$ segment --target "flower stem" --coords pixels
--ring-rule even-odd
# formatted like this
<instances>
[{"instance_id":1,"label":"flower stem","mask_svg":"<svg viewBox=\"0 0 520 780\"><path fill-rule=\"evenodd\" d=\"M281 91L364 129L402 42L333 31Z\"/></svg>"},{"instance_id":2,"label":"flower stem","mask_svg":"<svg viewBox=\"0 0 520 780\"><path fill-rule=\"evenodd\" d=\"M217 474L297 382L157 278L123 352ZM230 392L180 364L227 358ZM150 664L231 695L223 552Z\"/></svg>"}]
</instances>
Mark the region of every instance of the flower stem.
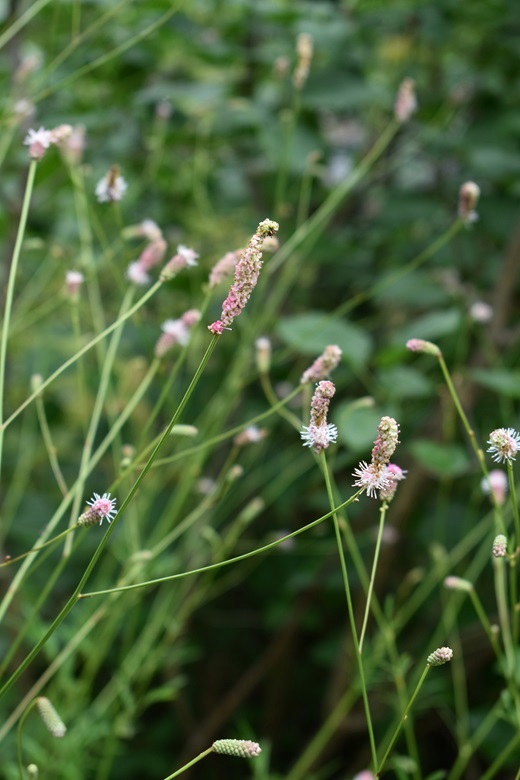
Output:
<instances>
[{"instance_id":1,"label":"flower stem","mask_svg":"<svg viewBox=\"0 0 520 780\"><path fill-rule=\"evenodd\" d=\"M6 371L6 363L7 349L14 294L14 290L18 266L28 215L31 197L34 185L37 166L37 161L32 159L29 168L16 239L9 271L0 344L0 472L2 463L4 435L4 402Z\"/></svg>"},{"instance_id":2,"label":"flower stem","mask_svg":"<svg viewBox=\"0 0 520 780\"><path fill-rule=\"evenodd\" d=\"M380 777L384 766L391 752L403 726L408 716L408 714L431 667L428 663L424 670L412 696L402 716L388 747L376 772L376 778Z\"/></svg>"},{"instance_id":3,"label":"flower stem","mask_svg":"<svg viewBox=\"0 0 520 780\"><path fill-rule=\"evenodd\" d=\"M201 753L196 757L182 767L173 773L167 776L164 780L172 780L179 775L195 764L214 751L212 746Z\"/></svg>"},{"instance_id":4,"label":"flower stem","mask_svg":"<svg viewBox=\"0 0 520 780\"><path fill-rule=\"evenodd\" d=\"M362 657L356 629L354 612L348 577L347 569L337 514L337 508L334 508L335 502L325 454L325 450L321 450L321 463L326 485L329 501L331 507L338 550L343 578L349 618L360 680L362 694L364 705L370 744L372 760L375 769L377 766L377 753L371 716Z\"/></svg>"},{"instance_id":5,"label":"flower stem","mask_svg":"<svg viewBox=\"0 0 520 780\"><path fill-rule=\"evenodd\" d=\"M365 612L359 642L359 652L362 653L364 637L366 629L370 608L378 561L385 521L388 505L385 500L380 509L380 520L371 574L367 597Z\"/></svg>"}]
</instances>

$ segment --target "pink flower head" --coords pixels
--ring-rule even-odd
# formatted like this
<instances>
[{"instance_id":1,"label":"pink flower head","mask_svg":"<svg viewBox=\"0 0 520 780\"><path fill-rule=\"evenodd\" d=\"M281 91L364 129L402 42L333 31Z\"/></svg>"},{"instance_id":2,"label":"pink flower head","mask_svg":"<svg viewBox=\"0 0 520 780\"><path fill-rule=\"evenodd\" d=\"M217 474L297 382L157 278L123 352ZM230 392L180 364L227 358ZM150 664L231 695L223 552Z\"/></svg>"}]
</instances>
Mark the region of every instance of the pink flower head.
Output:
<instances>
[{"instance_id":1,"label":"pink flower head","mask_svg":"<svg viewBox=\"0 0 520 780\"><path fill-rule=\"evenodd\" d=\"M139 261L135 261L130 263L127 269L126 273L127 279L137 286L145 286L150 283L151 280L150 277Z\"/></svg>"},{"instance_id":2,"label":"pink flower head","mask_svg":"<svg viewBox=\"0 0 520 780\"><path fill-rule=\"evenodd\" d=\"M50 131L51 135L51 144L60 145L67 142L71 136L73 131L73 127L68 124L63 124L58 126Z\"/></svg>"},{"instance_id":3,"label":"pink flower head","mask_svg":"<svg viewBox=\"0 0 520 780\"><path fill-rule=\"evenodd\" d=\"M78 524L83 525L90 525L95 524L98 520L100 525L105 518L109 523L113 520L117 513L115 507L116 499L110 497L110 493L105 493L101 496L95 492L92 498L87 503L89 507L81 516L78 520Z\"/></svg>"},{"instance_id":4,"label":"pink flower head","mask_svg":"<svg viewBox=\"0 0 520 780\"><path fill-rule=\"evenodd\" d=\"M98 202L116 202L121 200L128 186L126 182L119 172L119 166L113 165L105 175L98 183L96 187L95 192Z\"/></svg>"},{"instance_id":5,"label":"pink flower head","mask_svg":"<svg viewBox=\"0 0 520 780\"><path fill-rule=\"evenodd\" d=\"M84 125L78 125L71 128L70 134L60 142L60 147L63 154L72 164L76 164L80 163L86 146L86 131Z\"/></svg>"},{"instance_id":6,"label":"pink flower head","mask_svg":"<svg viewBox=\"0 0 520 780\"><path fill-rule=\"evenodd\" d=\"M179 319L171 319L164 322L161 327L164 332L159 338L155 346L155 353L156 357L161 358L171 349L177 344L184 346L188 343L190 330L200 319L200 311L193 309L188 311Z\"/></svg>"},{"instance_id":7,"label":"pink flower head","mask_svg":"<svg viewBox=\"0 0 520 780\"><path fill-rule=\"evenodd\" d=\"M192 267L197 265L196 259L200 256L195 251L180 244L177 249L177 254L170 259L161 271L160 278L163 282L171 279L182 270L188 267Z\"/></svg>"},{"instance_id":8,"label":"pink flower head","mask_svg":"<svg viewBox=\"0 0 520 780\"><path fill-rule=\"evenodd\" d=\"M30 129L25 138L23 143L29 147L29 154L32 159L37 160L41 160L47 150L51 145L53 141L52 136L52 132L41 127L38 130Z\"/></svg>"},{"instance_id":9,"label":"pink flower head","mask_svg":"<svg viewBox=\"0 0 520 780\"><path fill-rule=\"evenodd\" d=\"M395 464L389 463L384 471L384 476L388 483L387 487L380 489L379 495L379 499L388 503L394 498L399 482L405 479L407 472L405 471Z\"/></svg>"},{"instance_id":10,"label":"pink flower head","mask_svg":"<svg viewBox=\"0 0 520 780\"><path fill-rule=\"evenodd\" d=\"M437 649L427 657L427 664L430 666L440 666L452 660L453 654L453 650L448 647L442 647Z\"/></svg>"},{"instance_id":11,"label":"pink flower head","mask_svg":"<svg viewBox=\"0 0 520 780\"><path fill-rule=\"evenodd\" d=\"M392 488L392 483L396 483L402 479L405 473L399 467L392 465L392 469L388 470L388 465L398 443L399 426L393 417L383 417L378 427L378 434L372 450L371 464L362 461L352 475L357 478L353 485L362 488L368 496L377 497L377 490L388 491Z\"/></svg>"},{"instance_id":12,"label":"pink flower head","mask_svg":"<svg viewBox=\"0 0 520 780\"><path fill-rule=\"evenodd\" d=\"M234 439L234 444L240 447L249 444L257 443L263 440L267 435L267 430L258 428L259 427L253 425L240 432Z\"/></svg>"},{"instance_id":13,"label":"pink flower head","mask_svg":"<svg viewBox=\"0 0 520 780\"><path fill-rule=\"evenodd\" d=\"M441 355L441 351L438 346L431 342L420 339L413 338L407 341L406 345L407 349L413 352L420 352L433 355L437 357Z\"/></svg>"},{"instance_id":14,"label":"pink flower head","mask_svg":"<svg viewBox=\"0 0 520 780\"><path fill-rule=\"evenodd\" d=\"M279 224L266 218L259 226L249 242L247 247L235 267L234 281L222 306L221 318L207 327L214 335L221 335L225 329L229 329L234 320L243 310L257 282L262 265L262 245L265 238L276 234L279 228Z\"/></svg>"},{"instance_id":15,"label":"pink flower head","mask_svg":"<svg viewBox=\"0 0 520 780\"><path fill-rule=\"evenodd\" d=\"M405 78L401 84L398 91L394 107L394 114L397 121L403 123L408 121L416 110L418 106L415 94L415 84L414 80L410 78Z\"/></svg>"},{"instance_id":16,"label":"pink flower head","mask_svg":"<svg viewBox=\"0 0 520 780\"><path fill-rule=\"evenodd\" d=\"M487 443L491 445L486 452L491 453L494 461L499 463L505 461L509 462L514 461L520 445L520 435L514 428L499 428L490 433L490 437Z\"/></svg>"},{"instance_id":17,"label":"pink flower head","mask_svg":"<svg viewBox=\"0 0 520 780\"><path fill-rule=\"evenodd\" d=\"M498 469L494 469L489 472L487 479L485 476L481 481L481 488L484 493L488 494L492 494L497 505L501 506L505 503L506 495L508 488L508 479L506 474L502 471Z\"/></svg>"},{"instance_id":18,"label":"pink flower head","mask_svg":"<svg viewBox=\"0 0 520 780\"><path fill-rule=\"evenodd\" d=\"M312 447L316 454L327 448L331 442L336 443L338 433L336 425L327 423L327 416L331 398L335 393L335 385L329 381L322 381L317 386L311 401L311 408L310 423L308 427L304 426L300 434L305 446Z\"/></svg>"},{"instance_id":19,"label":"pink flower head","mask_svg":"<svg viewBox=\"0 0 520 780\"><path fill-rule=\"evenodd\" d=\"M145 247L140 256L138 261L141 265L142 269L146 272L159 264L163 259L167 246L166 242L161 236L151 242Z\"/></svg>"},{"instance_id":20,"label":"pink flower head","mask_svg":"<svg viewBox=\"0 0 520 780\"><path fill-rule=\"evenodd\" d=\"M338 345L328 345L324 351L302 375L300 380L300 384L305 384L311 382L317 382L328 377L331 371L337 367L341 359L342 351Z\"/></svg>"}]
</instances>

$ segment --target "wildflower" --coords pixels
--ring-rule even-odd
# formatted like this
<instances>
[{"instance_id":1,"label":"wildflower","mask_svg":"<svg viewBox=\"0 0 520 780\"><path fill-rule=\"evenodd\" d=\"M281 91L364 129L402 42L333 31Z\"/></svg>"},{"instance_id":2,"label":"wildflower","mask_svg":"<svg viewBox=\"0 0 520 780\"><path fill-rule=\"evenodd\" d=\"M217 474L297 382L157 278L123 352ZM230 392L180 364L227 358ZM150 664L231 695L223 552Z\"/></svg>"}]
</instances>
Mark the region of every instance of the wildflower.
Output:
<instances>
[{"instance_id":1,"label":"wildflower","mask_svg":"<svg viewBox=\"0 0 520 780\"><path fill-rule=\"evenodd\" d=\"M39 130L30 129L25 138L23 143L29 147L29 154L32 159L37 160L41 160L45 153L52 143L52 135L51 131L47 130L40 126Z\"/></svg>"},{"instance_id":2,"label":"wildflower","mask_svg":"<svg viewBox=\"0 0 520 780\"><path fill-rule=\"evenodd\" d=\"M110 497L111 493L105 493L101 496L95 492L92 498L87 503L90 507L78 518L78 524L86 526L95 524L98 520L101 526L103 519L107 519L109 524L117 513L115 507L116 499Z\"/></svg>"},{"instance_id":3,"label":"wildflower","mask_svg":"<svg viewBox=\"0 0 520 780\"><path fill-rule=\"evenodd\" d=\"M468 224L478 220L478 215L475 210L474 210L478 202L480 194L480 189L476 183L470 181L463 184L459 191L458 217Z\"/></svg>"},{"instance_id":4,"label":"wildflower","mask_svg":"<svg viewBox=\"0 0 520 780\"><path fill-rule=\"evenodd\" d=\"M193 309L188 311L179 319L170 319L165 321L161 327L163 333L159 338L155 346L155 353L156 357L161 358L172 348L177 344L184 346L188 343L190 330L200 319L200 311Z\"/></svg>"},{"instance_id":5,"label":"wildflower","mask_svg":"<svg viewBox=\"0 0 520 780\"><path fill-rule=\"evenodd\" d=\"M444 580L443 584L447 589L460 591L469 592L473 590L473 584L469 581L459 577L455 576L447 576Z\"/></svg>"},{"instance_id":6,"label":"wildflower","mask_svg":"<svg viewBox=\"0 0 520 780\"><path fill-rule=\"evenodd\" d=\"M84 276L81 272L73 270L66 271L66 286L67 294L73 299L77 298L78 293L81 285L84 281Z\"/></svg>"},{"instance_id":7,"label":"wildflower","mask_svg":"<svg viewBox=\"0 0 520 780\"><path fill-rule=\"evenodd\" d=\"M127 279L137 286L145 286L150 283L151 279L139 261L135 261L130 263L127 269L126 273Z\"/></svg>"},{"instance_id":8,"label":"wildflower","mask_svg":"<svg viewBox=\"0 0 520 780\"><path fill-rule=\"evenodd\" d=\"M301 90L307 81L312 61L313 51L313 39L311 35L307 33L302 33L297 37L296 48L298 60L293 76L293 84L296 90Z\"/></svg>"},{"instance_id":9,"label":"wildflower","mask_svg":"<svg viewBox=\"0 0 520 780\"><path fill-rule=\"evenodd\" d=\"M32 763L28 765L27 765L26 769L28 780L38 780L39 774L38 766L36 764Z\"/></svg>"},{"instance_id":10,"label":"wildflower","mask_svg":"<svg viewBox=\"0 0 520 780\"><path fill-rule=\"evenodd\" d=\"M171 279L180 271L188 267L193 267L197 265L196 259L200 256L193 250L182 245L177 246L177 254L172 257L164 267L161 272L160 277L163 282Z\"/></svg>"},{"instance_id":11,"label":"wildflower","mask_svg":"<svg viewBox=\"0 0 520 780\"><path fill-rule=\"evenodd\" d=\"M427 657L427 664L430 666L439 666L444 664L448 662L452 659L453 655L453 650L448 647L442 647L437 649Z\"/></svg>"},{"instance_id":12,"label":"wildflower","mask_svg":"<svg viewBox=\"0 0 520 780\"><path fill-rule=\"evenodd\" d=\"M415 84L414 80L406 77L400 85L394 106L394 115L396 120L402 123L406 122L410 119L412 114L416 111L418 106L415 94Z\"/></svg>"},{"instance_id":13,"label":"wildflower","mask_svg":"<svg viewBox=\"0 0 520 780\"><path fill-rule=\"evenodd\" d=\"M160 263L162 260L166 251L167 245L166 241L161 237L150 242L144 249L139 257L138 261L140 264L144 272L147 272Z\"/></svg>"},{"instance_id":14,"label":"wildflower","mask_svg":"<svg viewBox=\"0 0 520 780\"><path fill-rule=\"evenodd\" d=\"M439 347L435 344L431 342L420 339L409 339L406 344L407 349L413 352L420 352L432 355L438 357L441 355L441 351Z\"/></svg>"},{"instance_id":15,"label":"wildflower","mask_svg":"<svg viewBox=\"0 0 520 780\"><path fill-rule=\"evenodd\" d=\"M275 236L267 236L264 240L262 244L262 252L269 252L273 253L279 249L279 239Z\"/></svg>"},{"instance_id":16,"label":"wildflower","mask_svg":"<svg viewBox=\"0 0 520 780\"><path fill-rule=\"evenodd\" d=\"M267 435L267 430L258 428L259 427L253 425L248 427L234 438L234 444L239 447L249 444L257 443L264 439Z\"/></svg>"},{"instance_id":17,"label":"wildflower","mask_svg":"<svg viewBox=\"0 0 520 780\"><path fill-rule=\"evenodd\" d=\"M275 235L280 226L275 222L267 219L260 224L240 259L235 267L234 282L222 307L221 319L214 322L208 328L214 335L221 335L224 329L228 329L236 317L240 314L247 302L257 282L262 265L262 254L261 247L265 237Z\"/></svg>"},{"instance_id":18,"label":"wildflower","mask_svg":"<svg viewBox=\"0 0 520 780\"><path fill-rule=\"evenodd\" d=\"M271 357L271 343L269 339L265 337L260 337L255 341L256 353L256 362L258 370L260 374L267 374L269 373Z\"/></svg>"},{"instance_id":19,"label":"wildflower","mask_svg":"<svg viewBox=\"0 0 520 780\"><path fill-rule=\"evenodd\" d=\"M368 496L376 498L378 490L389 490L397 474L401 472L400 480L405 472L391 470L388 474L387 467L391 457L395 450L398 443L399 427L395 419L383 416L378 427L378 434L372 450L371 463L361 462L353 474L356 478L354 485L362 488Z\"/></svg>"},{"instance_id":20,"label":"wildflower","mask_svg":"<svg viewBox=\"0 0 520 780\"><path fill-rule=\"evenodd\" d=\"M475 322L485 324L489 322L493 319L494 313L493 307L487 303L482 301L477 301L471 305L469 312L471 319Z\"/></svg>"},{"instance_id":21,"label":"wildflower","mask_svg":"<svg viewBox=\"0 0 520 780\"><path fill-rule=\"evenodd\" d=\"M389 463L384 472L384 476L388 483L388 486L380 489L379 499L388 503L394 498L399 482L405 479L407 472L403 470L395 464Z\"/></svg>"},{"instance_id":22,"label":"wildflower","mask_svg":"<svg viewBox=\"0 0 520 780\"><path fill-rule=\"evenodd\" d=\"M67 730L65 725L52 704L48 698L44 697L36 697L36 704L45 725L49 732L55 737L60 738L64 736Z\"/></svg>"},{"instance_id":23,"label":"wildflower","mask_svg":"<svg viewBox=\"0 0 520 780\"><path fill-rule=\"evenodd\" d=\"M493 542L492 551L493 556L496 558L506 557L507 553L507 539L505 535L501 534L496 536Z\"/></svg>"},{"instance_id":24,"label":"wildflower","mask_svg":"<svg viewBox=\"0 0 520 780\"><path fill-rule=\"evenodd\" d=\"M229 755L244 758L252 758L257 756L261 753L261 749L258 743L248 740L226 739L221 739L214 742L212 746L213 750L217 753Z\"/></svg>"},{"instance_id":25,"label":"wildflower","mask_svg":"<svg viewBox=\"0 0 520 780\"><path fill-rule=\"evenodd\" d=\"M121 200L128 186L126 182L119 172L119 166L113 165L105 175L98 183L96 187L95 192L98 202L115 202Z\"/></svg>"},{"instance_id":26,"label":"wildflower","mask_svg":"<svg viewBox=\"0 0 520 780\"><path fill-rule=\"evenodd\" d=\"M498 469L494 469L489 472L488 477L484 477L481 481L481 488L484 493L493 495L495 501L498 506L502 506L505 502L505 498L508 487L508 479L506 474L502 471Z\"/></svg>"},{"instance_id":27,"label":"wildflower","mask_svg":"<svg viewBox=\"0 0 520 780\"><path fill-rule=\"evenodd\" d=\"M520 445L520 435L514 428L499 428L490 433L490 437L487 443L491 445L486 452L492 453L492 459L499 463L505 461L509 463L514 460Z\"/></svg>"},{"instance_id":28,"label":"wildflower","mask_svg":"<svg viewBox=\"0 0 520 780\"><path fill-rule=\"evenodd\" d=\"M239 260L244 250L240 249L233 252L228 252L213 266L208 280L209 288L212 289L220 284L226 277L230 276Z\"/></svg>"},{"instance_id":29,"label":"wildflower","mask_svg":"<svg viewBox=\"0 0 520 780\"><path fill-rule=\"evenodd\" d=\"M335 369L341 360L342 351L338 345L328 345L324 351L302 375L300 380L300 384L305 384L311 382L317 382L327 378L331 371Z\"/></svg>"},{"instance_id":30,"label":"wildflower","mask_svg":"<svg viewBox=\"0 0 520 780\"><path fill-rule=\"evenodd\" d=\"M58 145L64 143L71 137L73 130L72 126L67 124L62 124L50 131L51 135L51 144Z\"/></svg>"},{"instance_id":31,"label":"wildflower","mask_svg":"<svg viewBox=\"0 0 520 780\"><path fill-rule=\"evenodd\" d=\"M356 775L353 779L354 780L376 780L375 776L371 771L367 770L363 770L363 771L357 774Z\"/></svg>"},{"instance_id":32,"label":"wildflower","mask_svg":"<svg viewBox=\"0 0 520 780\"><path fill-rule=\"evenodd\" d=\"M310 423L308 427L304 426L300 435L304 442L304 446L312 447L316 454L327 448L331 442L336 443L338 433L336 425L331 424L327 424L327 416L331 398L335 393L335 387L333 383L329 381L323 381L318 384L311 401L311 408Z\"/></svg>"}]
</instances>

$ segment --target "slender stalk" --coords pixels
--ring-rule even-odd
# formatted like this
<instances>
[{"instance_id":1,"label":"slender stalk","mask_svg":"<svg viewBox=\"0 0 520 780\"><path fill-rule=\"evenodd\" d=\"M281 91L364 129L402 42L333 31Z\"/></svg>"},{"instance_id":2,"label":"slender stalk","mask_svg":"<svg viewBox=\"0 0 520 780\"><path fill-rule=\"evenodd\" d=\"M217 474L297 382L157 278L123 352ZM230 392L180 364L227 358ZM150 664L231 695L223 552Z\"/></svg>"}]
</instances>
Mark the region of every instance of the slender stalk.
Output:
<instances>
[{"instance_id":1,"label":"slender stalk","mask_svg":"<svg viewBox=\"0 0 520 780\"><path fill-rule=\"evenodd\" d=\"M34 401L36 397L61 375L64 371L76 362L93 347L109 335L121 324L128 319L144 305L155 293L161 287L162 283L159 279L121 318L119 318L89 342L81 349L65 362L45 380L39 386L3 423L0 427L0 442L4 431L19 415L24 409Z\"/></svg>"},{"instance_id":2,"label":"slender stalk","mask_svg":"<svg viewBox=\"0 0 520 780\"><path fill-rule=\"evenodd\" d=\"M384 766L393 748L403 726L408 716L408 714L418 694L431 667L428 663L423 672L412 696L401 718L382 760L376 772L376 778L380 778Z\"/></svg>"},{"instance_id":3,"label":"slender stalk","mask_svg":"<svg viewBox=\"0 0 520 780\"><path fill-rule=\"evenodd\" d=\"M18 18L0 37L0 49L4 47L17 33L33 19L36 14L40 12L51 0L36 0L27 10L27 11Z\"/></svg>"},{"instance_id":4,"label":"slender stalk","mask_svg":"<svg viewBox=\"0 0 520 780\"><path fill-rule=\"evenodd\" d=\"M210 747L201 753L196 757L179 769L173 773L167 776L164 780L172 780L179 775L198 762L208 755L213 752L213 747Z\"/></svg>"},{"instance_id":5,"label":"slender stalk","mask_svg":"<svg viewBox=\"0 0 520 780\"><path fill-rule=\"evenodd\" d=\"M363 648L363 644L368 618L370 612L371 602L380 550L382 539L386 514L389 505L384 501L380 509L380 520L372 568L363 622L359 642L359 652L362 653Z\"/></svg>"},{"instance_id":6,"label":"slender stalk","mask_svg":"<svg viewBox=\"0 0 520 780\"><path fill-rule=\"evenodd\" d=\"M353 496L333 510L304 526L263 546L233 558L203 567L163 577L156 579L127 586L113 588L99 591L82 593L77 597L81 599L124 591L139 589L144 587L148 587L194 575L229 565L242 561L265 552L311 529L330 517L337 511L349 505L355 501L362 491L361 490L356 492Z\"/></svg>"},{"instance_id":7,"label":"slender stalk","mask_svg":"<svg viewBox=\"0 0 520 780\"><path fill-rule=\"evenodd\" d=\"M515 539L514 546L515 548L520 545L520 524L519 513L516 495L516 489L512 461L507 460L508 479L509 483L511 504L513 515L515 534Z\"/></svg>"},{"instance_id":8,"label":"slender stalk","mask_svg":"<svg viewBox=\"0 0 520 780\"><path fill-rule=\"evenodd\" d=\"M0 697L7 692L39 653L49 639L55 632L76 604L83 589L126 508L134 496L149 470L159 450L171 431L180 416L193 392L214 349L219 337L214 335L184 395L166 430L154 449L144 467L123 502L115 518L109 527L81 577L76 589L44 635L37 643L32 650L0 689Z\"/></svg>"},{"instance_id":9,"label":"slender stalk","mask_svg":"<svg viewBox=\"0 0 520 780\"><path fill-rule=\"evenodd\" d=\"M22 733L25 722L29 714L36 704L36 698L28 706L20 719L17 731L17 751L18 765L20 780L25 780L25 775L22 758Z\"/></svg>"},{"instance_id":10,"label":"slender stalk","mask_svg":"<svg viewBox=\"0 0 520 780\"><path fill-rule=\"evenodd\" d=\"M51 432L49 427L42 397L39 395L36 399L36 410L44 444L49 460L50 465L60 491L63 497L67 493L68 489L57 457L57 450L54 444Z\"/></svg>"},{"instance_id":11,"label":"slender stalk","mask_svg":"<svg viewBox=\"0 0 520 780\"><path fill-rule=\"evenodd\" d=\"M349 618L358 669L368 731L373 765L375 770L378 762L376 746L369 703L362 655L357 633L353 604L351 595L347 569L337 513L337 509L333 509L332 514L345 591ZM328 497L331 508L334 507L335 502L325 454L325 450L321 450L321 464L326 484Z\"/></svg>"},{"instance_id":12,"label":"slender stalk","mask_svg":"<svg viewBox=\"0 0 520 780\"><path fill-rule=\"evenodd\" d=\"M1 337L0 344L0 472L1 472L5 426L4 421L4 402L5 388L7 347L14 294L14 290L17 271L27 220L37 167L37 160L32 160L30 164L15 244L9 271L9 277L7 286Z\"/></svg>"}]
</instances>

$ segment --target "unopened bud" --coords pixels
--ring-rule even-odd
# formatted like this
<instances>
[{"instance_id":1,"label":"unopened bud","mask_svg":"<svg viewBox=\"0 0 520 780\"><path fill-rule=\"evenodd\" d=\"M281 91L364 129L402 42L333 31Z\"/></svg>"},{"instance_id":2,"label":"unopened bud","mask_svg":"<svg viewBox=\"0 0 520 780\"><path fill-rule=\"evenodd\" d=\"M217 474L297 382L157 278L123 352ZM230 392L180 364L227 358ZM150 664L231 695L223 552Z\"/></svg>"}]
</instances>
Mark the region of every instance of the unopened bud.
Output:
<instances>
[{"instance_id":1,"label":"unopened bud","mask_svg":"<svg viewBox=\"0 0 520 780\"><path fill-rule=\"evenodd\" d=\"M252 758L257 756L261 753L261 749L258 743L247 740L224 739L214 741L212 748L215 752L221 754L244 758Z\"/></svg>"},{"instance_id":2,"label":"unopened bud","mask_svg":"<svg viewBox=\"0 0 520 780\"><path fill-rule=\"evenodd\" d=\"M26 768L26 769L28 780L38 780L39 774L39 770L37 765L33 763L30 763Z\"/></svg>"},{"instance_id":3,"label":"unopened bud","mask_svg":"<svg viewBox=\"0 0 520 780\"><path fill-rule=\"evenodd\" d=\"M67 729L57 712L48 698L44 697L38 697L36 700L36 704L45 725L48 730L54 737L59 738L63 737L65 734Z\"/></svg>"},{"instance_id":4,"label":"unopened bud","mask_svg":"<svg viewBox=\"0 0 520 780\"><path fill-rule=\"evenodd\" d=\"M448 647L442 647L437 649L427 657L427 664L430 666L439 666L444 664L448 662L452 659L453 655L453 650Z\"/></svg>"},{"instance_id":5,"label":"unopened bud","mask_svg":"<svg viewBox=\"0 0 520 780\"><path fill-rule=\"evenodd\" d=\"M492 548L492 553L495 558L501 558L507 556L507 536L500 534L495 537Z\"/></svg>"},{"instance_id":6,"label":"unopened bud","mask_svg":"<svg viewBox=\"0 0 520 780\"><path fill-rule=\"evenodd\" d=\"M418 105L415 93L415 84L414 80L410 78L405 78L401 84L398 91L394 107L394 113L395 117L399 122L403 123L408 121L416 110Z\"/></svg>"},{"instance_id":7,"label":"unopened bud","mask_svg":"<svg viewBox=\"0 0 520 780\"><path fill-rule=\"evenodd\" d=\"M269 339L265 337L262 337L257 339L255 343L256 351L256 361L258 370L260 374L268 374L270 369L271 357L271 343Z\"/></svg>"},{"instance_id":8,"label":"unopened bud","mask_svg":"<svg viewBox=\"0 0 520 780\"><path fill-rule=\"evenodd\" d=\"M478 218L475 208L478 203L480 193L480 189L476 183L470 181L463 184L459 191L458 216L467 223L475 222Z\"/></svg>"},{"instance_id":9,"label":"unopened bud","mask_svg":"<svg viewBox=\"0 0 520 780\"><path fill-rule=\"evenodd\" d=\"M438 357L442 355L440 348L435 344L431 342L420 339L409 339L406 344L407 349L413 352L420 352L432 355Z\"/></svg>"},{"instance_id":10,"label":"unopened bud","mask_svg":"<svg viewBox=\"0 0 520 780\"><path fill-rule=\"evenodd\" d=\"M460 591L469 592L473 590L473 584L469 581L459 577L455 576L449 576L444 579L444 585L447 589Z\"/></svg>"}]
</instances>

